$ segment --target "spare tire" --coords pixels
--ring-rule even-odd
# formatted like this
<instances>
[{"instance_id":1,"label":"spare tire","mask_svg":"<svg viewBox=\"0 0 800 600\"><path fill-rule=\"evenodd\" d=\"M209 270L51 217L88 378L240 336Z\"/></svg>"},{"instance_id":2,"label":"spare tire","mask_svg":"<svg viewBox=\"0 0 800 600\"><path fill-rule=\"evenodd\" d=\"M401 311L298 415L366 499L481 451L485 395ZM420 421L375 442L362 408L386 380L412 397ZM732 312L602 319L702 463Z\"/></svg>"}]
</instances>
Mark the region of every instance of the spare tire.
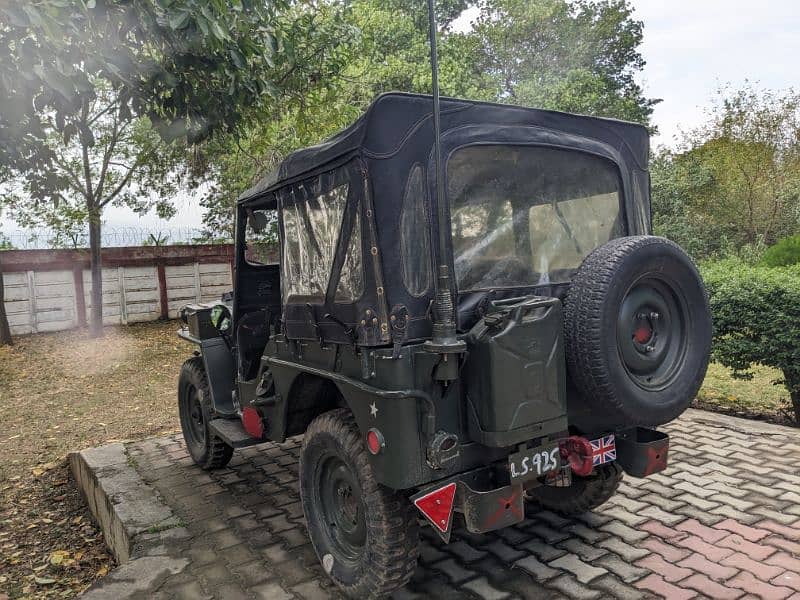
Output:
<instances>
[{"instance_id":1,"label":"spare tire","mask_svg":"<svg viewBox=\"0 0 800 600\"><path fill-rule=\"evenodd\" d=\"M634 236L615 239L594 250L585 260L574 275L565 303L565 347L569 377L586 404L622 425L659 425L676 418L689 406L702 384L708 364L712 333L708 298L697 268L685 252L671 241L656 236Z\"/></svg>"}]
</instances>

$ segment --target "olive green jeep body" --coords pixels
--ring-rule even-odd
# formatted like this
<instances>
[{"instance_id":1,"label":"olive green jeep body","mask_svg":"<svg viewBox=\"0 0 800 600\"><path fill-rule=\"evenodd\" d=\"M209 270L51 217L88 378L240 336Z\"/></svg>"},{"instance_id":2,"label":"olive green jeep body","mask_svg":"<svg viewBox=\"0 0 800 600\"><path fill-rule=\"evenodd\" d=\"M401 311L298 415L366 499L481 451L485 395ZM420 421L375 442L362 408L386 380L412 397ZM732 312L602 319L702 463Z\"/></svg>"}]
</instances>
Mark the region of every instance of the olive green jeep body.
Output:
<instances>
[{"instance_id":1,"label":"olive green jeep body","mask_svg":"<svg viewBox=\"0 0 800 600\"><path fill-rule=\"evenodd\" d=\"M668 437L652 428L677 417L689 405L704 376L711 340L706 296L694 265L676 245L651 235L647 130L632 123L444 98L441 111L443 168L448 222L440 222L434 205L435 181L430 97L391 93L378 98L355 124L322 144L294 153L238 200L233 295L226 304L187 306L180 336L198 345L200 354L183 368L179 396L184 434L195 461L208 469L226 464L235 448L306 434L300 470L301 494L312 541L327 572L345 592L358 598L387 593L408 580L416 557L416 520L423 516L447 542L454 525L480 533L518 523L534 505L570 512L592 509L613 494L623 471L640 478L667 466ZM431 347L437 292L452 298L459 351L446 353ZM452 274L449 289L437 290L435 266L445 260ZM393 520L405 523L401 534L376 525ZM400 567L375 547L404 554ZM449 246L445 257L433 242L444 233Z\"/></svg>"}]
</instances>

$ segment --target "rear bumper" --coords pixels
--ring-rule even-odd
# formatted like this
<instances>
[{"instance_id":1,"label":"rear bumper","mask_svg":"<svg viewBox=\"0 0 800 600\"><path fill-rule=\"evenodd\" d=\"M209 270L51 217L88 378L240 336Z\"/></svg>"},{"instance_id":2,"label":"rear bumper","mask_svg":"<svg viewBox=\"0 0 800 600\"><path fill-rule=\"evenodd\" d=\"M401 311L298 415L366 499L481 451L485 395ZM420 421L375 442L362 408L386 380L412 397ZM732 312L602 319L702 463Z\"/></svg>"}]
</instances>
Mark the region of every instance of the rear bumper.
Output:
<instances>
[{"instance_id":1,"label":"rear bumper","mask_svg":"<svg viewBox=\"0 0 800 600\"><path fill-rule=\"evenodd\" d=\"M525 517L524 488L533 485L542 485L536 480L497 487L497 482L509 481L508 464L501 462L456 475L427 486L410 498L431 523L445 542L449 541L453 525L453 513L462 514L467 531L474 533L483 533L503 528L521 522ZM616 433L616 461L625 472L634 477L645 477L666 469L668 457L669 439L667 434L651 429L637 427ZM435 516L426 513L425 500L454 485L454 494L443 495L445 506L437 499Z\"/></svg>"}]
</instances>

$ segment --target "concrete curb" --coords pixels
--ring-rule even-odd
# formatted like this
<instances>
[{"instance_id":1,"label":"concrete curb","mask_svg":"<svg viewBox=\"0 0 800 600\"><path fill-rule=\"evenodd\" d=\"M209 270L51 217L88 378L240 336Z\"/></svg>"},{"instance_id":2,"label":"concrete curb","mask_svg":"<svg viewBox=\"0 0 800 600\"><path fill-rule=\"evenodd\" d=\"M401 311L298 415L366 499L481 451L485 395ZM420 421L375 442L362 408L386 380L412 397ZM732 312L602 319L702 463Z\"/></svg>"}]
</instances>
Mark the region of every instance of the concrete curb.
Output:
<instances>
[{"instance_id":1,"label":"concrete curb","mask_svg":"<svg viewBox=\"0 0 800 600\"><path fill-rule=\"evenodd\" d=\"M114 443L69 454L68 461L75 480L105 537L106 543L120 565L143 553L147 544L152 542L153 534L181 527L181 522L174 514L171 508L158 497L154 489L142 480L122 443ZM136 542L141 537L141 543Z\"/></svg>"},{"instance_id":2,"label":"concrete curb","mask_svg":"<svg viewBox=\"0 0 800 600\"><path fill-rule=\"evenodd\" d=\"M780 435L800 440L800 428L774 424L763 421L732 416L710 411L690 408L686 412L686 416L703 423L714 426L723 427L746 434L761 435Z\"/></svg>"}]
</instances>

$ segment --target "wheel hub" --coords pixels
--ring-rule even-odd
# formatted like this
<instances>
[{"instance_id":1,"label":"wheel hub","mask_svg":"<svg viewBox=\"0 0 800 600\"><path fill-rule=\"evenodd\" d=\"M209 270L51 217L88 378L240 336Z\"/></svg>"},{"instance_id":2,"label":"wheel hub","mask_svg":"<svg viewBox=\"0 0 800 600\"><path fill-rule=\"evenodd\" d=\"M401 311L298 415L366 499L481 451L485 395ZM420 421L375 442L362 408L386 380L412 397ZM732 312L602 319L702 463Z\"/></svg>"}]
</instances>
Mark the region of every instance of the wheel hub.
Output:
<instances>
[{"instance_id":1,"label":"wheel hub","mask_svg":"<svg viewBox=\"0 0 800 600\"><path fill-rule=\"evenodd\" d=\"M624 297L617 319L617 343L623 365L633 379L641 386L647 389L655 389L663 387L679 368L685 350L686 328L685 309L666 282L655 279L647 279L638 282Z\"/></svg>"},{"instance_id":2,"label":"wheel hub","mask_svg":"<svg viewBox=\"0 0 800 600\"><path fill-rule=\"evenodd\" d=\"M189 385L186 390L183 402L185 416L181 416L184 425L184 432L188 442L201 446L205 443L205 419L200 398L200 392L193 386Z\"/></svg>"},{"instance_id":3,"label":"wheel hub","mask_svg":"<svg viewBox=\"0 0 800 600\"><path fill-rule=\"evenodd\" d=\"M367 529L364 508L359 487L355 478L349 467L339 457L331 456L321 464L318 474L318 489L321 512L333 545L343 559L355 560L363 550L366 540Z\"/></svg>"}]
</instances>

